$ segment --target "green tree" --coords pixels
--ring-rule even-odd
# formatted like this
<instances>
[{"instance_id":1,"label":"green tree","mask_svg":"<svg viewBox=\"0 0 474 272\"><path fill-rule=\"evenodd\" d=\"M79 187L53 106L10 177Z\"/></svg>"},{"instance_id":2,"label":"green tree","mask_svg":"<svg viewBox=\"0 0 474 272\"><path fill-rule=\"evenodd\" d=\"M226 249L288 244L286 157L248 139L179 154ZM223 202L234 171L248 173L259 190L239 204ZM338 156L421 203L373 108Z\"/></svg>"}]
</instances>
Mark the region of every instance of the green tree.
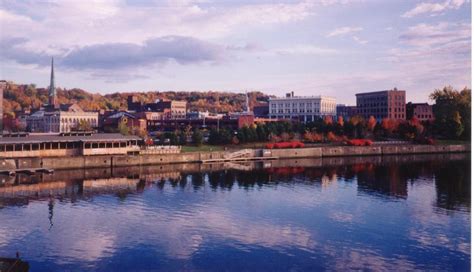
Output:
<instances>
[{"instance_id":1,"label":"green tree","mask_svg":"<svg viewBox=\"0 0 474 272\"><path fill-rule=\"evenodd\" d=\"M200 146L202 145L203 141L203 137L202 133L199 129L195 129L193 132L192 136L192 140L195 145Z\"/></svg>"},{"instance_id":2,"label":"green tree","mask_svg":"<svg viewBox=\"0 0 474 272\"><path fill-rule=\"evenodd\" d=\"M119 122L118 127L118 131L123 135L129 135L130 133L129 129L126 122Z\"/></svg>"},{"instance_id":3,"label":"green tree","mask_svg":"<svg viewBox=\"0 0 474 272\"><path fill-rule=\"evenodd\" d=\"M218 130L213 128L213 129L210 130L208 142L212 145L216 145L220 144L219 134Z\"/></svg>"},{"instance_id":4,"label":"green tree","mask_svg":"<svg viewBox=\"0 0 474 272\"><path fill-rule=\"evenodd\" d=\"M451 139L470 139L471 121L471 90L466 88L459 92L450 86L447 86L442 89L436 89L429 97L435 101L433 108L433 112L435 116L435 122L434 126L436 131L440 136Z\"/></svg>"},{"instance_id":5,"label":"green tree","mask_svg":"<svg viewBox=\"0 0 474 272\"><path fill-rule=\"evenodd\" d=\"M92 126L91 126L90 122L82 119L83 120L80 120L75 129L75 130L80 131L90 131L92 130Z\"/></svg>"}]
</instances>

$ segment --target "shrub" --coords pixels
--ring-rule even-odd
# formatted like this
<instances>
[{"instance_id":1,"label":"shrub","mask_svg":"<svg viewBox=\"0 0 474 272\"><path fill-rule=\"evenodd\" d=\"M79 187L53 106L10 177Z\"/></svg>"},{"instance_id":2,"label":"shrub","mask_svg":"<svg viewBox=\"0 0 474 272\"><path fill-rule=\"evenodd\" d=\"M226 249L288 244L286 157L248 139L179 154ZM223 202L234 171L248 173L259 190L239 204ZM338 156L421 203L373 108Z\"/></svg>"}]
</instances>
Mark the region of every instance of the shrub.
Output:
<instances>
[{"instance_id":1,"label":"shrub","mask_svg":"<svg viewBox=\"0 0 474 272\"><path fill-rule=\"evenodd\" d=\"M366 139L354 139L346 141L346 144L352 146L370 146L374 143L370 140Z\"/></svg>"}]
</instances>

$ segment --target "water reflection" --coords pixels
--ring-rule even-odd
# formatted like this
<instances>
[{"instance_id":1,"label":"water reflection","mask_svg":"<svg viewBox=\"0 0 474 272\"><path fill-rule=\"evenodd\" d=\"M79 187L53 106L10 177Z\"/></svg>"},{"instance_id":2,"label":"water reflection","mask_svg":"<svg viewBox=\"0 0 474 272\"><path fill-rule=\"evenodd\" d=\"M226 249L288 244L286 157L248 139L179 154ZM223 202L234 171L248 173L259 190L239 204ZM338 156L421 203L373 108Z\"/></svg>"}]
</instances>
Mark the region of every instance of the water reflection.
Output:
<instances>
[{"instance_id":1,"label":"water reflection","mask_svg":"<svg viewBox=\"0 0 474 272\"><path fill-rule=\"evenodd\" d=\"M469 154L427 155L283 160L249 163L194 164L65 171L30 176L0 177L0 255L7 256L18 249L37 271L91 270L108 271L133 270L273 270L419 270L467 270L470 262L470 167Z\"/></svg>"},{"instance_id":2,"label":"water reflection","mask_svg":"<svg viewBox=\"0 0 474 272\"><path fill-rule=\"evenodd\" d=\"M82 199L86 199L103 194L113 194L124 200L128 194L142 193L153 184L162 190L167 182L174 188L185 188L190 185L196 191L208 184L211 189L231 190L235 185L244 189L267 186L277 186L282 183L308 183L318 186L325 187L340 178L348 182L356 181L359 193L382 197L406 198L408 194L408 185L417 182L431 182L434 176L437 196L436 207L451 210L461 208L470 210L470 162L468 154L444 154L440 155L414 155L410 156L339 158L284 160L262 162L170 165L108 169L60 170L50 174L38 173L34 175L0 176L0 208L7 205L27 205L30 200L49 199L50 216L53 216L54 198L66 198L72 202Z\"/></svg>"}]
</instances>

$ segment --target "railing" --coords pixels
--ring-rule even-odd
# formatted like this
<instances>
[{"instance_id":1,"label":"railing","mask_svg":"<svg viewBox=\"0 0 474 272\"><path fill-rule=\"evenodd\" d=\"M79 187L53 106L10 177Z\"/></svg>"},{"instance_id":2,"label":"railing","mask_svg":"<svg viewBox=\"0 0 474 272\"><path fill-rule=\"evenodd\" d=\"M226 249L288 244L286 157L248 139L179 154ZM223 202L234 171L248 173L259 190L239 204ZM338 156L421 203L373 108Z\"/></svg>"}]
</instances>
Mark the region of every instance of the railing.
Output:
<instances>
[{"instance_id":1,"label":"railing","mask_svg":"<svg viewBox=\"0 0 474 272\"><path fill-rule=\"evenodd\" d=\"M181 146L146 146L140 150L140 154L179 154L181 151Z\"/></svg>"},{"instance_id":2,"label":"railing","mask_svg":"<svg viewBox=\"0 0 474 272\"><path fill-rule=\"evenodd\" d=\"M229 159L241 157L247 156L251 155L253 150L251 149L244 149L231 153L225 154L224 157L225 159Z\"/></svg>"}]
</instances>

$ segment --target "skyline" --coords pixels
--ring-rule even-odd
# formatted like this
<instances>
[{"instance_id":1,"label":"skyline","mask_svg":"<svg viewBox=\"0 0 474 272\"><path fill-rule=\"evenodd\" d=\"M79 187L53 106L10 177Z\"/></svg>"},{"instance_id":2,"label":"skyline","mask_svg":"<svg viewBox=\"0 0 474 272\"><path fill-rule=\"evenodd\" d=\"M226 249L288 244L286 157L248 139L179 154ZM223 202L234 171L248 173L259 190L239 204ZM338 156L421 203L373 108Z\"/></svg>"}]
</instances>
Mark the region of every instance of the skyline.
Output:
<instances>
[{"instance_id":1,"label":"skyline","mask_svg":"<svg viewBox=\"0 0 474 272\"><path fill-rule=\"evenodd\" d=\"M126 91L229 91L233 92L258 91L279 96L291 91L300 96L319 95L334 96L339 103L355 104L355 93L396 88L407 91L407 101L424 102L435 88L451 85L456 88L471 87L471 2L462 0L430 1L395 1L389 2L337 0L305 1L285 1L273 5L266 1L248 1L217 3L210 1L112 1L89 1L86 5L75 1L20 3L4 0L0 5L1 46L0 57L2 61L0 78L21 83L34 83L42 87L48 86L51 56L55 58L56 85L65 88L81 88L91 92L108 93Z\"/></svg>"}]
</instances>

